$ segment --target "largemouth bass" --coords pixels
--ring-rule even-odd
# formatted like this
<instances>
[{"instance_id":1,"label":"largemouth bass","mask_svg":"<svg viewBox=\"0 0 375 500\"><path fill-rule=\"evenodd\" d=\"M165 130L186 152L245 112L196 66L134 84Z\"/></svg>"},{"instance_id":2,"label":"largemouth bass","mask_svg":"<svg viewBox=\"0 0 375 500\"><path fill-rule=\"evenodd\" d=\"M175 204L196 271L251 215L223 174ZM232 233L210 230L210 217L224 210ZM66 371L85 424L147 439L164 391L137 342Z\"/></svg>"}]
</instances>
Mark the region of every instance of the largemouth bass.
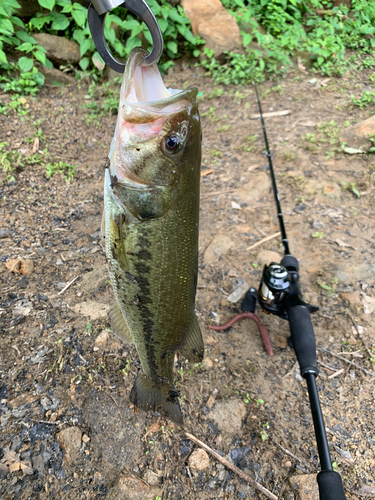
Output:
<instances>
[{"instance_id":1,"label":"largemouth bass","mask_svg":"<svg viewBox=\"0 0 375 500\"><path fill-rule=\"evenodd\" d=\"M178 422L183 422L177 393L173 382L173 365L176 350L191 361L198 362L203 360L204 349L202 337L195 313L195 298L197 282L198 247L199 197L201 154L201 126L196 100L197 88L181 91L166 89L156 64L144 68L140 63L147 52L138 48L132 51L128 59L121 89L118 118L109 156L109 164L105 171L103 228L109 273L115 296L110 314L113 332L125 342L134 342L141 362L141 367L130 395L131 402L137 407L148 410L162 408L169 417Z\"/></svg>"}]
</instances>

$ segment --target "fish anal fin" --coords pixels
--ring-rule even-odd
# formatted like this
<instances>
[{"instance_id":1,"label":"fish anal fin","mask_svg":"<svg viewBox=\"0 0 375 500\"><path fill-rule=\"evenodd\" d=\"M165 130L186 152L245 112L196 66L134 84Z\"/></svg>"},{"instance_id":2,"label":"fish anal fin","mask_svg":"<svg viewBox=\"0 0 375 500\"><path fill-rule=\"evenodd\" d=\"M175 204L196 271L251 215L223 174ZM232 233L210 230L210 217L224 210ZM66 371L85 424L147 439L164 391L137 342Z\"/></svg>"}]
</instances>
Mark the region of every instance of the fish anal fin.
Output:
<instances>
[{"instance_id":1,"label":"fish anal fin","mask_svg":"<svg viewBox=\"0 0 375 500\"><path fill-rule=\"evenodd\" d=\"M134 343L130 333L119 306L116 299L112 304L109 315L112 329L113 333L119 338L126 343Z\"/></svg>"},{"instance_id":2,"label":"fish anal fin","mask_svg":"<svg viewBox=\"0 0 375 500\"><path fill-rule=\"evenodd\" d=\"M130 394L130 400L136 407L147 411L151 410L156 411L161 408L168 417L176 423L182 424L183 420L180 405L178 400L177 393L172 385L161 383L159 384L140 371L139 371L133 387Z\"/></svg>"},{"instance_id":3,"label":"fish anal fin","mask_svg":"<svg viewBox=\"0 0 375 500\"><path fill-rule=\"evenodd\" d=\"M185 333L184 338L182 344L178 348L179 352L187 359L192 362L199 363L203 361L204 355L204 345L201 331L195 313L193 320L190 324Z\"/></svg>"}]
</instances>

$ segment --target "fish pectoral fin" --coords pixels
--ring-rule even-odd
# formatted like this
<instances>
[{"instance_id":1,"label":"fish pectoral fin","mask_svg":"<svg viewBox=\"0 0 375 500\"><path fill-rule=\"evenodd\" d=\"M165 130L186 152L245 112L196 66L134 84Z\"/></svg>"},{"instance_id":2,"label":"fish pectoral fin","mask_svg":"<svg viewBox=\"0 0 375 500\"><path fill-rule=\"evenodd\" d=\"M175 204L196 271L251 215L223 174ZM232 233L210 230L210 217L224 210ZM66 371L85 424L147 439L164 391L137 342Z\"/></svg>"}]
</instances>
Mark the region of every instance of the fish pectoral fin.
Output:
<instances>
[{"instance_id":1,"label":"fish pectoral fin","mask_svg":"<svg viewBox=\"0 0 375 500\"><path fill-rule=\"evenodd\" d=\"M115 299L115 301L112 304L109 315L111 324L112 332L119 338L126 343L134 343L127 325L125 321L119 306Z\"/></svg>"},{"instance_id":2,"label":"fish pectoral fin","mask_svg":"<svg viewBox=\"0 0 375 500\"><path fill-rule=\"evenodd\" d=\"M184 339L182 345L178 349L181 354L190 361L193 361L197 363L202 362L204 355L204 345L202 336L200 328L198 322L197 318L194 313L194 318L184 335Z\"/></svg>"},{"instance_id":3,"label":"fish pectoral fin","mask_svg":"<svg viewBox=\"0 0 375 500\"><path fill-rule=\"evenodd\" d=\"M178 393L174 388L173 384L158 383L148 377L140 370L138 374L130 394L130 400L135 406L145 410L151 410L156 411L161 407L167 416L176 423L182 424L183 420L180 405L178 399Z\"/></svg>"}]
</instances>

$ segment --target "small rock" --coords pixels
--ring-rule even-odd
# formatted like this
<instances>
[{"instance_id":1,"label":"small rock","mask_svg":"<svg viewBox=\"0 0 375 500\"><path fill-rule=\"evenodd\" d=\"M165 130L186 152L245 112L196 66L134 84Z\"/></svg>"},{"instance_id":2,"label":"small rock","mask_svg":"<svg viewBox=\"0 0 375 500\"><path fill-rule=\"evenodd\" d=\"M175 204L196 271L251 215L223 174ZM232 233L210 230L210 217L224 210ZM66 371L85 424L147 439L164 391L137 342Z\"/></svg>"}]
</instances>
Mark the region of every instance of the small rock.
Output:
<instances>
[{"instance_id":1,"label":"small rock","mask_svg":"<svg viewBox=\"0 0 375 500\"><path fill-rule=\"evenodd\" d=\"M363 305L365 314L370 314L374 312L375 308L375 298L373 297L371 297L362 292L361 293L361 298Z\"/></svg>"},{"instance_id":2,"label":"small rock","mask_svg":"<svg viewBox=\"0 0 375 500\"><path fill-rule=\"evenodd\" d=\"M242 49L242 41L239 28L234 17L229 14L223 6L220 0L182 0L181 4L192 24L192 28L193 34L201 36L206 42L205 47L214 50L215 57L219 57L225 52L231 52Z\"/></svg>"},{"instance_id":3,"label":"small rock","mask_svg":"<svg viewBox=\"0 0 375 500\"><path fill-rule=\"evenodd\" d=\"M148 486L140 480L136 478L126 476L122 476L119 480L117 484L112 488L107 496L107 500L148 500L163 496L162 495L162 489L159 487L152 487Z\"/></svg>"},{"instance_id":4,"label":"small rock","mask_svg":"<svg viewBox=\"0 0 375 500\"><path fill-rule=\"evenodd\" d=\"M93 320L104 318L106 317L109 311L110 307L109 305L93 301L86 301L88 302L83 302L75 305L73 309L78 314L85 316L89 316Z\"/></svg>"},{"instance_id":5,"label":"small rock","mask_svg":"<svg viewBox=\"0 0 375 500\"><path fill-rule=\"evenodd\" d=\"M235 243L231 237L221 234L217 234L207 248L204 257L206 263L213 263L217 261L221 255L225 255L234 245Z\"/></svg>"},{"instance_id":6,"label":"small rock","mask_svg":"<svg viewBox=\"0 0 375 500\"><path fill-rule=\"evenodd\" d=\"M242 422L246 415L246 406L241 400L237 399L230 399L217 402L211 411L210 416L218 425L219 429L226 432L230 434L234 434L240 430L242 426Z\"/></svg>"},{"instance_id":7,"label":"small rock","mask_svg":"<svg viewBox=\"0 0 375 500\"><path fill-rule=\"evenodd\" d=\"M269 193L270 187L270 182L268 177L265 172L258 172L252 175L251 180L237 191L237 197L241 199L241 201L251 204L258 200L264 196Z\"/></svg>"},{"instance_id":8,"label":"small rock","mask_svg":"<svg viewBox=\"0 0 375 500\"><path fill-rule=\"evenodd\" d=\"M25 393L18 396L7 403L7 404L11 409L15 409L25 405L25 404L35 402L38 398L38 396L33 394L29 392L30 393Z\"/></svg>"},{"instance_id":9,"label":"small rock","mask_svg":"<svg viewBox=\"0 0 375 500\"><path fill-rule=\"evenodd\" d=\"M104 347L107 343L109 338L109 335L107 331L106 330L102 330L98 335L95 340L95 344L100 347Z\"/></svg>"},{"instance_id":10,"label":"small rock","mask_svg":"<svg viewBox=\"0 0 375 500\"><path fill-rule=\"evenodd\" d=\"M108 269L106 264L95 267L93 271L91 271L85 274L82 279L82 289L88 293L92 293L96 291L105 285L105 281L108 280Z\"/></svg>"},{"instance_id":11,"label":"small rock","mask_svg":"<svg viewBox=\"0 0 375 500\"><path fill-rule=\"evenodd\" d=\"M20 273L21 265L21 260L19 259L11 259L6 262L6 268L11 272L13 272Z\"/></svg>"},{"instance_id":12,"label":"small rock","mask_svg":"<svg viewBox=\"0 0 375 500\"><path fill-rule=\"evenodd\" d=\"M0 230L0 239L9 238L14 233L11 230L1 229Z\"/></svg>"},{"instance_id":13,"label":"small rock","mask_svg":"<svg viewBox=\"0 0 375 500\"><path fill-rule=\"evenodd\" d=\"M205 356L203 363L204 368L208 369L213 367L213 362L210 358L206 357Z\"/></svg>"},{"instance_id":14,"label":"small rock","mask_svg":"<svg viewBox=\"0 0 375 500\"><path fill-rule=\"evenodd\" d=\"M227 302L235 303L242 299L246 293L248 291L249 287L248 283L246 281L242 281L244 282L238 286L227 298Z\"/></svg>"},{"instance_id":15,"label":"small rock","mask_svg":"<svg viewBox=\"0 0 375 500\"><path fill-rule=\"evenodd\" d=\"M363 486L362 486L358 493L360 496L364 496L366 498L371 498L375 497L375 487L367 485Z\"/></svg>"},{"instance_id":16,"label":"small rock","mask_svg":"<svg viewBox=\"0 0 375 500\"><path fill-rule=\"evenodd\" d=\"M296 475L289 478L289 481L292 487L295 491L298 500L319 500L319 493L317 481L315 473L308 475Z\"/></svg>"},{"instance_id":17,"label":"small rock","mask_svg":"<svg viewBox=\"0 0 375 500\"><path fill-rule=\"evenodd\" d=\"M342 131L340 138L340 142L345 142L348 147L361 150L362 152L366 152L372 145L372 144L368 137L375 134L375 116L371 116L371 117L359 123L349 127Z\"/></svg>"},{"instance_id":18,"label":"small rock","mask_svg":"<svg viewBox=\"0 0 375 500\"><path fill-rule=\"evenodd\" d=\"M55 68L48 68L44 66L39 66L38 68L41 73L45 76L45 84L51 85L62 84L67 85L72 84L76 81L72 76L59 70Z\"/></svg>"},{"instance_id":19,"label":"small rock","mask_svg":"<svg viewBox=\"0 0 375 500\"><path fill-rule=\"evenodd\" d=\"M45 48L47 52L47 57L52 61L59 63L64 63L69 62L76 65L80 60L80 49L77 43L64 37L43 33L34 33L33 36L38 44Z\"/></svg>"},{"instance_id":20,"label":"small rock","mask_svg":"<svg viewBox=\"0 0 375 500\"><path fill-rule=\"evenodd\" d=\"M196 449L190 456L188 462L189 462L189 466L193 469L202 470L206 469L210 464L209 456L208 456L207 452L202 449Z\"/></svg>"},{"instance_id":21,"label":"small rock","mask_svg":"<svg viewBox=\"0 0 375 500\"><path fill-rule=\"evenodd\" d=\"M276 252L268 250L264 250L258 253L257 260L260 264L262 266L271 264L271 262L278 263L280 263L281 259L281 256Z\"/></svg>"},{"instance_id":22,"label":"small rock","mask_svg":"<svg viewBox=\"0 0 375 500\"><path fill-rule=\"evenodd\" d=\"M82 441L86 444L90 441L90 439L85 433L82 437Z\"/></svg>"},{"instance_id":23,"label":"small rock","mask_svg":"<svg viewBox=\"0 0 375 500\"><path fill-rule=\"evenodd\" d=\"M159 476L152 471L151 470L147 470L143 478L150 486L157 486L159 483Z\"/></svg>"},{"instance_id":24,"label":"small rock","mask_svg":"<svg viewBox=\"0 0 375 500\"><path fill-rule=\"evenodd\" d=\"M341 262L334 265L333 266L331 271L341 284L357 283L358 281L362 281L366 279L371 278L375 275L375 264L368 262L361 264L353 266L348 265L346 262Z\"/></svg>"},{"instance_id":25,"label":"small rock","mask_svg":"<svg viewBox=\"0 0 375 500\"><path fill-rule=\"evenodd\" d=\"M20 274L22 275L31 274L33 271L34 273L34 262L31 260L28 259L21 262Z\"/></svg>"},{"instance_id":26,"label":"small rock","mask_svg":"<svg viewBox=\"0 0 375 500\"><path fill-rule=\"evenodd\" d=\"M73 463L78 456L81 445L81 440L82 434L81 430L77 427L71 427L64 429L57 435L57 439L60 443L62 447L65 451L65 458L68 464Z\"/></svg>"},{"instance_id":27,"label":"small rock","mask_svg":"<svg viewBox=\"0 0 375 500\"><path fill-rule=\"evenodd\" d=\"M22 275L29 274L33 272L34 270L34 265L33 261L28 259L23 261L20 259L10 259L6 264L6 266L10 272L15 272Z\"/></svg>"}]
</instances>

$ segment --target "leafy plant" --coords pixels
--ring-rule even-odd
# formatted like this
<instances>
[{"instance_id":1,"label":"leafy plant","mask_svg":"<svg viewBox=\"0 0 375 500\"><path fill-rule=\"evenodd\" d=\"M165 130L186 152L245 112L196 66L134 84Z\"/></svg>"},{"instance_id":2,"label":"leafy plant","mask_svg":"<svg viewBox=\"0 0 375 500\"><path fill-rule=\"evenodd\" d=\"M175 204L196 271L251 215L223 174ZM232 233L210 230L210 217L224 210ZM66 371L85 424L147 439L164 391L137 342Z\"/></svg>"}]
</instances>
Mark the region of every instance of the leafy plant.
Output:
<instances>
[{"instance_id":1,"label":"leafy plant","mask_svg":"<svg viewBox=\"0 0 375 500\"><path fill-rule=\"evenodd\" d=\"M351 97L352 103L362 109L370 105L374 105L375 103L375 89L374 91L370 91L366 90L367 91L364 91L359 99L355 99L355 98L352 94Z\"/></svg>"},{"instance_id":2,"label":"leafy plant","mask_svg":"<svg viewBox=\"0 0 375 500\"><path fill-rule=\"evenodd\" d=\"M50 162L46 164L46 174L48 179L52 177L54 174L59 173L63 175L64 179L68 182L74 178L75 172L75 166L60 161L58 162Z\"/></svg>"},{"instance_id":3,"label":"leafy plant","mask_svg":"<svg viewBox=\"0 0 375 500\"><path fill-rule=\"evenodd\" d=\"M94 75L103 70L105 65L96 49L89 30L87 19L87 8L71 0L38 0L39 4L50 12L40 11L35 17L31 19L29 25L31 30L44 31L51 33L64 32L66 37L74 40L79 44L81 57L79 64L82 71L89 71ZM173 60L181 56L180 50L190 50L197 57L199 53L199 44L204 42L193 36L190 27L190 23L181 6L172 6L165 0L161 0L159 4L156 0L147 0L158 22L162 32L166 50L160 66L163 71L174 65ZM106 17L104 31L104 35L110 49L116 56L122 58L127 57L132 49L138 46L148 48L153 45L151 35L145 24L132 14L121 7L111 10Z\"/></svg>"}]
</instances>

